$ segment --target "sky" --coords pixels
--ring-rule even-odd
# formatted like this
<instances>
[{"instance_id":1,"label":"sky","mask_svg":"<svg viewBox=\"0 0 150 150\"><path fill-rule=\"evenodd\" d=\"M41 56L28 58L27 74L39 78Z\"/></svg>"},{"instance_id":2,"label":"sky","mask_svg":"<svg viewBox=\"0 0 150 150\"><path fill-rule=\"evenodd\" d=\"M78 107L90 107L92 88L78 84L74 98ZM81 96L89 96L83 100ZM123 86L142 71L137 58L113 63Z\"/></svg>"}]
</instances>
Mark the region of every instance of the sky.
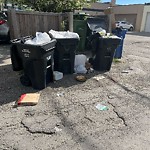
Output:
<instances>
[{"instance_id":1,"label":"sky","mask_svg":"<svg viewBox=\"0 0 150 150\"><path fill-rule=\"evenodd\" d=\"M150 3L150 0L116 0L116 4L124 5L131 4L141 4ZM109 2L112 0L101 0L101 2Z\"/></svg>"}]
</instances>

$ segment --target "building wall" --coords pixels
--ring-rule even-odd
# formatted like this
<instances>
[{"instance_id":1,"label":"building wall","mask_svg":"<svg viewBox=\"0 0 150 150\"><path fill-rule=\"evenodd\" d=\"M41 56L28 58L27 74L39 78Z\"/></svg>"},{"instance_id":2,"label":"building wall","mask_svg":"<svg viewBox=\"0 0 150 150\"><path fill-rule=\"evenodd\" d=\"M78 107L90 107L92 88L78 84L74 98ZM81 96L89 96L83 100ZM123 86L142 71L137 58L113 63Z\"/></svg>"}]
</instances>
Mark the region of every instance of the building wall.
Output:
<instances>
[{"instance_id":1,"label":"building wall","mask_svg":"<svg viewBox=\"0 0 150 150\"><path fill-rule=\"evenodd\" d=\"M150 14L150 6L144 6L144 8L142 20L140 31L143 32L141 31L145 31L146 19L149 12Z\"/></svg>"},{"instance_id":2,"label":"building wall","mask_svg":"<svg viewBox=\"0 0 150 150\"><path fill-rule=\"evenodd\" d=\"M115 18L117 21L120 20L124 20L124 19L129 22L133 24L136 31L140 31L141 27L142 18L143 14L144 6L146 5L142 4L136 4L134 5L118 5L114 6L114 10ZM105 9L109 7L110 6L109 2L108 4L104 3L92 3L90 7L88 8L97 9ZM91 15L101 15L105 13L99 12L90 12L86 11Z\"/></svg>"},{"instance_id":3,"label":"building wall","mask_svg":"<svg viewBox=\"0 0 150 150\"><path fill-rule=\"evenodd\" d=\"M116 20L118 19L117 17L120 16L119 18L121 19L122 16L122 19L124 19L125 17L126 21L127 21L133 24L135 28L136 31L140 31L142 19L143 14L144 6L143 4L139 4L137 5L124 5L116 6L114 7L114 11L115 17L116 15Z\"/></svg>"}]
</instances>

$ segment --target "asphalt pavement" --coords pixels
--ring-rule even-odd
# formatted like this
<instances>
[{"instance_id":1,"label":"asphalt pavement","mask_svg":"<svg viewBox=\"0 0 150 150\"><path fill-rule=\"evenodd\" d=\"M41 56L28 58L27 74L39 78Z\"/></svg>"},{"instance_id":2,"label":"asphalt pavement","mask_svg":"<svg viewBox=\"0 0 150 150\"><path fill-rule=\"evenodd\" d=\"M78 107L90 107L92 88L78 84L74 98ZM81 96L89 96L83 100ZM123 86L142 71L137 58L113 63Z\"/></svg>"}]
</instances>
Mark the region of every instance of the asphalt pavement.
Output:
<instances>
[{"instance_id":1,"label":"asphalt pavement","mask_svg":"<svg viewBox=\"0 0 150 150\"><path fill-rule=\"evenodd\" d=\"M40 91L36 91L31 87L24 87L20 82L20 72L14 72L12 69L10 57L10 45L1 43L0 48L0 150L70 150L68 149L77 150L149 150L150 146L150 33L143 33L129 32L124 40L123 55L122 59L118 61L114 61L110 71L105 73L101 73L97 71L86 75L87 79L86 82L79 82L75 80L75 74L71 75L65 75L62 80L48 84L47 88ZM14 107L16 101L23 93L36 93L34 92L40 93L40 99L38 104L34 106L30 106Z\"/></svg>"}]
</instances>

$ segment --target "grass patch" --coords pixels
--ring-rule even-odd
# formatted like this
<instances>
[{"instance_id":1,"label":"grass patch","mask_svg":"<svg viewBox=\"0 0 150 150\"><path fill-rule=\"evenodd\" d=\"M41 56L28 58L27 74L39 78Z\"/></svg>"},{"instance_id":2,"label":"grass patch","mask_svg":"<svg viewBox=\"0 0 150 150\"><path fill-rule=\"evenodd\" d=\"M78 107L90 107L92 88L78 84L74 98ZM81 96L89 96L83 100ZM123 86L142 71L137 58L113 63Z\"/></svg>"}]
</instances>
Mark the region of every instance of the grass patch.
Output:
<instances>
[{"instance_id":1,"label":"grass patch","mask_svg":"<svg viewBox=\"0 0 150 150\"><path fill-rule=\"evenodd\" d=\"M114 58L113 61L115 63L121 63L121 59Z\"/></svg>"}]
</instances>

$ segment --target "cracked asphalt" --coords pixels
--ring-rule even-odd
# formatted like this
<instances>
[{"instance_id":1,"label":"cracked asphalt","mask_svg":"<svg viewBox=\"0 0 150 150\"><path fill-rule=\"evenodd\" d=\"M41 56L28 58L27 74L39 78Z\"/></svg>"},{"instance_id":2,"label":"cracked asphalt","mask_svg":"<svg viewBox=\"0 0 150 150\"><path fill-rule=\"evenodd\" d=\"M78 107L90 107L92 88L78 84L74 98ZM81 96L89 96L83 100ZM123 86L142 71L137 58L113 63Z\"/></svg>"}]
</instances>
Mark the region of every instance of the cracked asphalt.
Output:
<instances>
[{"instance_id":1,"label":"cracked asphalt","mask_svg":"<svg viewBox=\"0 0 150 150\"><path fill-rule=\"evenodd\" d=\"M111 71L102 74L96 71L86 75L87 81L82 83L75 80L75 75L65 75L62 80L49 84L44 90L38 91L35 90L30 87L25 87L19 82L20 72L13 72L11 67L10 54L9 56L10 45L4 44L1 43L0 48L0 125L0 150L70 150L68 149L77 150L149 150L150 146L150 33L143 33L129 32L126 36L124 43L123 56L120 62L113 62ZM40 93L40 98L39 103L35 106L14 107L15 102L23 93L31 93L36 92ZM96 108L97 103L107 106L108 110L101 111ZM103 77L99 80L97 80L93 77Z\"/></svg>"}]
</instances>

